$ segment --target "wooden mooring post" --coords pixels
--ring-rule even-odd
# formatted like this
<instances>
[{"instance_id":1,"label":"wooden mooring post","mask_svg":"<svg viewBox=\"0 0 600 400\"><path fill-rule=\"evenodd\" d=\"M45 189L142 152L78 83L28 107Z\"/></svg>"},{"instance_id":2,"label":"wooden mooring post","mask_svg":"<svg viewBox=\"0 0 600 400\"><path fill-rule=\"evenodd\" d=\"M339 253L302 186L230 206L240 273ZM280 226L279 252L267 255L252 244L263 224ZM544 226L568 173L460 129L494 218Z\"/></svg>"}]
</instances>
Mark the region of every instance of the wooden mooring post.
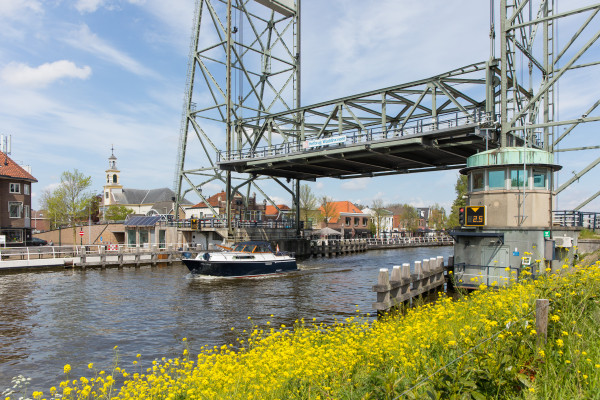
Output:
<instances>
[{"instance_id":1,"label":"wooden mooring post","mask_svg":"<svg viewBox=\"0 0 600 400\"><path fill-rule=\"evenodd\" d=\"M548 314L549 310L549 299L536 299L536 324L537 342L537 346L541 347L545 345L547 340Z\"/></svg>"},{"instance_id":2,"label":"wooden mooring post","mask_svg":"<svg viewBox=\"0 0 600 400\"><path fill-rule=\"evenodd\" d=\"M409 305L415 297L435 292L444 286L445 281L444 276L444 264L443 257L439 256L421 261L415 261L412 275L409 263L405 263L401 266L393 266L391 276L387 268L380 269L377 285L374 285L372 290L377 293L377 302L373 303L373 307L379 314L402 305Z\"/></svg>"}]
</instances>

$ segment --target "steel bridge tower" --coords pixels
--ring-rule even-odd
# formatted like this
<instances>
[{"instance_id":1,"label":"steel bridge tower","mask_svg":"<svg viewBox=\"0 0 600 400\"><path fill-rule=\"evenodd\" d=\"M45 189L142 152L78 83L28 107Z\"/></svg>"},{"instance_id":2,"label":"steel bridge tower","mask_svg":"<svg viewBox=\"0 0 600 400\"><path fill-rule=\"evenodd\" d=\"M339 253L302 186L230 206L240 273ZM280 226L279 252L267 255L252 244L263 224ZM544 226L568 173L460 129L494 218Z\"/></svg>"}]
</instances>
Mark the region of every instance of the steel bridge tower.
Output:
<instances>
[{"instance_id":1,"label":"steel bridge tower","mask_svg":"<svg viewBox=\"0 0 600 400\"><path fill-rule=\"evenodd\" d=\"M246 202L252 187L265 196L270 203L277 207L261 187L258 181L269 178L250 174L240 174L230 171L222 171L217 167L216 158L219 150L236 151L249 146L268 145L275 142L281 143L291 139L287 132L262 132L257 125L243 122L250 117L261 120L272 113L286 111L298 107L300 103L300 0L196 0L194 25L191 42L174 187L177 194L176 210L185 195L193 191L208 205L201 187L209 183L220 182L226 185L228 227L231 234L231 201L233 194L246 188ZM275 179L282 186L293 195L296 202L299 183L291 190L286 183Z\"/></svg>"},{"instance_id":2,"label":"steel bridge tower","mask_svg":"<svg viewBox=\"0 0 600 400\"><path fill-rule=\"evenodd\" d=\"M551 153L599 149L598 145L573 148L560 148L559 144L579 125L600 120L590 114L600 105L600 98L574 118L561 118L559 111L559 88L565 90L575 72L587 71L590 78L600 65L597 52L593 52L592 47L600 37L597 18L600 8L598 3L564 11L556 10L557 0L500 0L500 60L494 59L494 39L495 33L492 1L491 36L492 40L491 61L492 67L500 78L500 101L497 108L500 114L501 147L515 145L511 138L520 137L526 147L539 146ZM557 195L600 163L598 158L554 190ZM598 192L577 206L576 211L600 195ZM559 43L559 22L570 29L561 30L561 39ZM564 131L559 134L558 127L563 127Z\"/></svg>"}]
</instances>

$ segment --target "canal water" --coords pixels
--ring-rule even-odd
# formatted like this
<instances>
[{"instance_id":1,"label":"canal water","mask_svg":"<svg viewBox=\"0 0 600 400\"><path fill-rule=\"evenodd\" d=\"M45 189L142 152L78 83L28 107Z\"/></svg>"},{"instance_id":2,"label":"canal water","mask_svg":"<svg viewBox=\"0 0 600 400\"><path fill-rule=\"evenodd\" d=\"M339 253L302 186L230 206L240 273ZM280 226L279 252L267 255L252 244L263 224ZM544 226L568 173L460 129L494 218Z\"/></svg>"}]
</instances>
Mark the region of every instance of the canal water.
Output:
<instances>
[{"instance_id":1,"label":"canal water","mask_svg":"<svg viewBox=\"0 0 600 400\"><path fill-rule=\"evenodd\" d=\"M21 374L32 379L29 389L41 389L47 394L50 386L59 386L65 363L72 366L71 377L88 374L87 364L91 362L100 369L109 369L113 358L113 347L118 346L120 365L130 369L137 354L141 354L142 366L147 367L155 358L179 356L183 350L181 338L187 337L191 353L199 351L201 346L234 343L240 332L254 324L264 327L269 320L272 326L292 326L295 320L303 318L328 323L358 314L373 317L372 304L377 296L370 288L376 283L379 269L442 255L445 261L452 253L452 246L372 251L334 258L317 258L299 262L300 271L270 277L239 279L207 278L192 277L184 265L129 267L118 269L59 270L0 274L0 392L11 385L11 378Z\"/></svg>"}]
</instances>

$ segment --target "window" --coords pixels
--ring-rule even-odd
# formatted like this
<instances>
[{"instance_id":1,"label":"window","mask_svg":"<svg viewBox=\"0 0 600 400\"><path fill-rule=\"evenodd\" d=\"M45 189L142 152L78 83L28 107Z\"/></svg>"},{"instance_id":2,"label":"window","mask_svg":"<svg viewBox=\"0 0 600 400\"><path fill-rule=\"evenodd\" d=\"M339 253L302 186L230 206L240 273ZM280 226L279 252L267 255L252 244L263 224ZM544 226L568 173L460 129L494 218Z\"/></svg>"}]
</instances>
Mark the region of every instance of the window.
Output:
<instances>
[{"instance_id":1,"label":"window","mask_svg":"<svg viewBox=\"0 0 600 400\"><path fill-rule=\"evenodd\" d=\"M164 230L159 230L159 247L162 248L166 248L166 231Z\"/></svg>"},{"instance_id":2,"label":"window","mask_svg":"<svg viewBox=\"0 0 600 400\"><path fill-rule=\"evenodd\" d=\"M24 213L24 218L30 218L30 207L29 205L25 205L23 209Z\"/></svg>"},{"instance_id":3,"label":"window","mask_svg":"<svg viewBox=\"0 0 600 400\"><path fill-rule=\"evenodd\" d=\"M26 195L30 195L30 185L28 184L24 184L24 194Z\"/></svg>"},{"instance_id":4,"label":"window","mask_svg":"<svg viewBox=\"0 0 600 400\"><path fill-rule=\"evenodd\" d=\"M109 197L109 192L105 192L105 198L108 199Z\"/></svg>"},{"instance_id":5,"label":"window","mask_svg":"<svg viewBox=\"0 0 600 400\"><path fill-rule=\"evenodd\" d=\"M472 172L472 191L476 191L485 189L484 188L484 176L483 171Z\"/></svg>"},{"instance_id":6,"label":"window","mask_svg":"<svg viewBox=\"0 0 600 400\"><path fill-rule=\"evenodd\" d=\"M10 193L20 193L20 184L18 183L10 183L10 190L9 188Z\"/></svg>"},{"instance_id":7,"label":"window","mask_svg":"<svg viewBox=\"0 0 600 400\"><path fill-rule=\"evenodd\" d=\"M346 217L345 220L345 224L346 226L350 226L351 224L351 217Z\"/></svg>"},{"instance_id":8,"label":"window","mask_svg":"<svg viewBox=\"0 0 600 400\"><path fill-rule=\"evenodd\" d=\"M149 232L146 230L140 230L139 233L139 240L140 246L144 246L145 247L149 241Z\"/></svg>"},{"instance_id":9,"label":"window","mask_svg":"<svg viewBox=\"0 0 600 400\"><path fill-rule=\"evenodd\" d=\"M136 247L136 230L134 229L127 229L127 241L128 247Z\"/></svg>"},{"instance_id":10,"label":"window","mask_svg":"<svg viewBox=\"0 0 600 400\"><path fill-rule=\"evenodd\" d=\"M363 218L363 226L367 226L368 222L368 218Z\"/></svg>"},{"instance_id":11,"label":"window","mask_svg":"<svg viewBox=\"0 0 600 400\"><path fill-rule=\"evenodd\" d=\"M113 176L113 183L117 183L117 176L115 173Z\"/></svg>"},{"instance_id":12,"label":"window","mask_svg":"<svg viewBox=\"0 0 600 400\"><path fill-rule=\"evenodd\" d=\"M547 183L547 175L545 170L534 170L533 173L533 184L534 188L546 188L547 186L546 181Z\"/></svg>"},{"instance_id":13,"label":"window","mask_svg":"<svg viewBox=\"0 0 600 400\"><path fill-rule=\"evenodd\" d=\"M490 189L501 189L505 188L505 171L503 170L490 170L488 173L488 184Z\"/></svg>"},{"instance_id":14,"label":"window","mask_svg":"<svg viewBox=\"0 0 600 400\"><path fill-rule=\"evenodd\" d=\"M9 216L11 218L21 218L22 212L22 203L20 202L8 202Z\"/></svg>"},{"instance_id":15,"label":"window","mask_svg":"<svg viewBox=\"0 0 600 400\"><path fill-rule=\"evenodd\" d=\"M354 226L359 226L360 220L360 218L359 217L355 217L354 220Z\"/></svg>"},{"instance_id":16,"label":"window","mask_svg":"<svg viewBox=\"0 0 600 400\"><path fill-rule=\"evenodd\" d=\"M510 174L511 172L511 188L522 188L527 178L527 175L523 169L511 169Z\"/></svg>"},{"instance_id":17,"label":"window","mask_svg":"<svg viewBox=\"0 0 600 400\"><path fill-rule=\"evenodd\" d=\"M21 230L3 230L2 232L6 237L6 243L22 243L23 241L23 231Z\"/></svg>"}]
</instances>

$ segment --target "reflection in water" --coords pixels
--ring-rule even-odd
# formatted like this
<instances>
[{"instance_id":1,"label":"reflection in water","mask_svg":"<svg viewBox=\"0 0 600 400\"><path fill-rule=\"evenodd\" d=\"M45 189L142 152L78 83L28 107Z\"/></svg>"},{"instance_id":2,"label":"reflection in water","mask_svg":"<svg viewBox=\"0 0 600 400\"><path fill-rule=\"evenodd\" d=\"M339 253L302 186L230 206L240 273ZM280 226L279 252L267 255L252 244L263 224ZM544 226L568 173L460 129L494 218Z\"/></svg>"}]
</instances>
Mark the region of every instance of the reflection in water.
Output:
<instances>
[{"instance_id":1,"label":"reflection in water","mask_svg":"<svg viewBox=\"0 0 600 400\"><path fill-rule=\"evenodd\" d=\"M234 343L238 333L254 324L262 326L270 319L275 327L284 324L291 327L295 320L303 318L329 322L356 314L356 305L364 316L370 312L376 295L370 289L376 282L379 269L440 255L446 257L452 253L451 246L377 251L335 258L313 259L299 262L299 271L267 277L239 279L192 277L183 265L97 270L73 270L46 272L0 274L0 391L9 386L11 377L21 374L32 378L32 388L44 390L59 383L64 363L73 366L72 377L87 374L87 364L92 362L100 368L109 368L113 357L113 346L118 345L122 365L128 367L138 353L142 353L142 365L147 365L155 358L178 356L182 350L181 339L187 336L193 353L202 347Z\"/></svg>"}]
</instances>

